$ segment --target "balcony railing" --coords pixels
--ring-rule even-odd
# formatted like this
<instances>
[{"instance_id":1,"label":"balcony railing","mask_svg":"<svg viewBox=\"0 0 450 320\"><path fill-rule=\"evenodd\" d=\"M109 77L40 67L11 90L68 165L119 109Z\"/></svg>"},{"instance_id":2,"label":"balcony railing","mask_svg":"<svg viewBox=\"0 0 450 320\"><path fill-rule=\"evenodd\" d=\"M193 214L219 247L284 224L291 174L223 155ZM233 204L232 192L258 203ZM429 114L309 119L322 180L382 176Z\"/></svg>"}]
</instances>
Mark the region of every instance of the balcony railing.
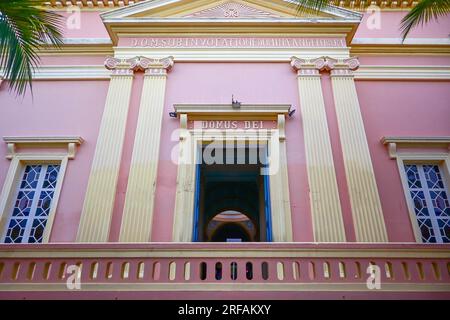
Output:
<instances>
[{"instance_id":1,"label":"balcony railing","mask_svg":"<svg viewBox=\"0 0 450 320\"><path fill-rule=\"evenodd\" d=\"M407 292L450 292L450 245L384 244L380 245L366 244L253 244L149 243L145 244L55 244L33 245L0 245L0 293L28 291L69 291L78 283L83 291L217 291L223 290L276 291L363 291L372 290ZM379 281L380 288L372 287L377 285L375 281Z\"/></svg>"}]
</instances>

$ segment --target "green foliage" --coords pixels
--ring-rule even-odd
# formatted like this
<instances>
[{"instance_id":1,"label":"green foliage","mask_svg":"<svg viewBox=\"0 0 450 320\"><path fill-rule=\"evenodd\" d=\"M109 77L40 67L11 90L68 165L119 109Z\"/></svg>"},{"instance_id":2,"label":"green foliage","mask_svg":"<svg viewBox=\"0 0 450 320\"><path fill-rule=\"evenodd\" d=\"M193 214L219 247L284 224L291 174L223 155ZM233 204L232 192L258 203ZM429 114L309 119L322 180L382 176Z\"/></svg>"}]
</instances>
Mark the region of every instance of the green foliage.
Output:
<instances>
[{"instance_id":1,"label":"green foliage","mask_svg":"<svg viewBox=\"0 0 450 320\"><path fill-rule=\"evenodd\" d=\"M19 96L25 93L28 85L32 91L31 81L34 68L38 65L39 61L37 50L48 43L59 47L62 43L62 17L56 13L47 11L39 8L41 1L33 0L0 0L0 67L3 71L3 76L9 80L10 90L15 91Z\"/></svg>"},{"instance_id":2,"label":"green foliage","mask_svg":"<svg viewBox=\"0 0 450 320\"><path fill-rule=\"evenodd\" d=\"M421 0L415 7L411 9L407 15L402 19L400 28L403 39L404 40L412 29L420 25L422 26L432 20L439 20L437 19L450 13L450 0ZM294 0L300 14L301 13L305 13L311 11L317 12L329 6L329 0Z\"/></svg>"},{"instance_id":3,"label":"green foliage","mask_svg":"<svg viewBox=\"0 0 450 320\"><path fill-rule=\"evenodd\" d=\"M412 29L420 24L422 26L427 23L431 20L438 20L439 17L447 15L450 11L450 0L421 0L402 20L400 29L402 33L403 41Z\"/></svg>"}]
</instances>

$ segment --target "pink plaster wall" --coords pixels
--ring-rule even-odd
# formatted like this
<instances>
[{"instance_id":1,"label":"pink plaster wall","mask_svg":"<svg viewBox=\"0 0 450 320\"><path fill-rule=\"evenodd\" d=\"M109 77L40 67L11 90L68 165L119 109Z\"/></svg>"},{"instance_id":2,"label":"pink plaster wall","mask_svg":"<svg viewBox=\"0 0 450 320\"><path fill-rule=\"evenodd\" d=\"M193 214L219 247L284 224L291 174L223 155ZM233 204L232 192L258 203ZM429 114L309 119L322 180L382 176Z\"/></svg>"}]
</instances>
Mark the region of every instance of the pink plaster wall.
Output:
<instances>
[{"instance_id":1,"label":"pink plaster wall","mask_svg":"<svg viewBox=\"0 0 450 320\"><path fill-rule=\"evenodd\" d=\"M63 25L64 29L64 36L67 38L97 38L110 39L107 31L100 16L101 12L97 11L82 11L78 16L76 12L66 12L57 12L63 17L65 25ZM79 24L76 22L79 21Z\"/></svg>"},{"instance_id":2,"label":"pink plaster wall","mask_svg":"<svg viewBox=\"0 0 450 320\"><path fill-rule=\"evenodd\" d=\"M100 16L101 11L82 11L79 17L80 22L79 27L74 27L75 14L63 11L58 13L64 17L64 37L69 38L81 39L85 38L110 39ZM371 27L371 13L363 12L363 18L354 38L400 38L400 30L401 19L406 15L407 11L383 11L380 16L380 29L375 29ZM409 36L411 38L448 38L450 27L450 16L443 16L436 21L431 21L424 27L420 26L412 30Z\"/></svg>"},{"instance_id":3,"label":"pink plaster wall","mask_svg":"<svg viewBox=\"0 0 450 320\"><path fill-rule=\"evenodd\" d=\"M299 102L296 75L287 63L177 63L168 76L164 119L162 129L162 136L157 186L152 241L171 241L177 169L171 160L171 152L176 142L170 141L171 133L179 127L179 121L168 117L168 112L173 110L173 104L180 103L197 103L230 104L232 94L243 103L268 104L290 104L298 110ZM299 109L295 116L286 122L288 163L291 207L295 241L313 241L304 148L301 123Z\"/></svg>"},{"instance_id":4,"label":"pink plaster wall","mask_svg":"<svg viewBox=\"0 0 450 320\"><path fill-rule=\"evenodd\" d=\"M354 38L401 38L400 27L402 18L408 13L404 11L392 11L390 12L381 12L380 19L380 29L371 28L373 19L370 14L365 13ZM438 21L431 21L423 27L421 26L413 29L408 36L408 38L446 38L448 39L450 27L450 15L439 18Z\"/></svg>"},{"instance_id":5,"label":"pink plaster wall","mask_svg":"<svg viewBox=\"0 0 450 320\"><path fill-rule=\"evenodd\" d=\"M171 241L177 169L171 158L171 153L176 144L171 138L172 132L180 126L176 119L169 118L168 114L174 103L229 103L232 94L244 103L284 103L293 105L297 110L293 118L287 121L287 144L290 196L295 241L304 242L313 241L312 228L301 118L296 77L290 66L284 63L177 63L168 76L156 196L152 241ZM76 159L69 162L51 240L57 242L74 241L76 235L91 163L109 81L35 81L34 97L16 98L8 93L5 85L0 91L0 100L3 108L0 120L0 136L17 135L80 135L86 140L80 148ZM387 152L380 142L380 137L391 135L422 136L450 135L448 123L450 116L450 82L357 81L357 88L380 194L390 241L414 241L396 163L388 158ZM125 192L133 145L142 85L142 74L137 74L134 82L115 207L111 227L110 241L118 241ZM331 87L329 76L324 74L322 83L346 232L348 241L355 241L353 226ZM10 162L4 158L7 149L4 144L0 151L0 181L4 181ZM422 106L432 106L432 112Z\"/></svg>"},{"instance_id":6,"label":"pink plaster wall","mask_svg":"<svg viewBox=\"0 0 450 320\"><path fill-rule=\"evenodd\" d=\"M376 177L389 238L393 242L415 241L413 235L396 161L389 159L387 151L380 141L383 136L450 136L450 82L392 81L357 81L356 85L370 150Z\"/></svg>"},{"instance_id":7,"label":"pink plaster wall","mask_svg":"<svg viewBox=\"0 0 450 320\"><path fill-rule=\"evenodd\" d=\"M143 83L143 72L136 72L134 77L126 127L127 127L125 134L120 168L115 201L110 229L109 241L115 242L119 240L123 209L124 207L126 192L128 184L128 179L131 162L135 136L139 113L140 102Z\"/></svg>"},{"instance_id":8,"label":"pink plaster wall","mask_svg":"<svg viewBox=\"0 0 450 320\"><path fill-rule=\"evenodd\" d=\"M55 56L40 56L40 66L79 66L77 65L84 66L103 66L105 59L105 55L91 56L84 56L86 55L80 56L57 55Z\"/></svg>"},{"instance_id":9,"label":"pink plaster wall","mask_svg":"<svg viewBox=\"0 0 450 320\"><path fill-rule=\"evenodd\" d=\"M232 93L243 103L290 103L297 111L292 119L288 120L286 125L289 181L291 206L295 241L304 242L313 241L312 227L303 138L303 133L296 76L288 63L187 63L177 62L168 77L159 166L152 237L151 241L171 241L177 168L171 159L171 153L176 144L171 138L172 132L179 127L178 121L168 117L174 103L230 103ZM91 163L109 81L34 81L34 97L17 98L9 94L5 83L0 89L0 137L11 135L80 135L86 140L79 150L76 160L69 161L52 235L51 242L75 241ZM448 120L450 116L450 82L357 81L357 88L366 128L390 240L395 241L414 241L395 162L388 159L386 151L379 141L383 135L450 135ZM111 228L110 241L117 241L119 234L142 86L142 74L137 74L134 81L122 160ZM346 233L348 241L356 241L353 225L330 80L328 75L323 75L322 83ZM364 56L359 58L362 65L450 65L450 58L438 56L423 57L417 56ZM368 30L366 25L367 13L356 34L356 38L384 38L399 37L398 24L405 12L382 12L382 30ZM65 30L65 36L69 38L109 38L98 12L82 12L80 29ZM43 65L103 65L104 56L44 56L40 59ZM413 31L410 37L422 37L443 38L448 37L450 19L444 18L438 23L431 22L426 28ZM0 146L0 185L4 180L10 162L4 158L6 146Z\"/></svg>"},{"instance_id":10,"label":"pink plaster wall","mask_svg":"<svg viewBox=\"0 0 450 320\"><path fill-rule=\"evenodd\" d=\"M70 242L75 240L83 204L86 187L106 96L109 81L35 81L33 85L34 95L27 94L24 98L9 94L5 84L0 87L0 137L7 136L60 136L67 135L80 136L86 141L79 147L75 160L69 160L56 214L50 241L55 242ZM0 145L0 185L2 185L11 161L5 159L6 153L6 146L1 140Z\"/></svg>"}]
</instances>

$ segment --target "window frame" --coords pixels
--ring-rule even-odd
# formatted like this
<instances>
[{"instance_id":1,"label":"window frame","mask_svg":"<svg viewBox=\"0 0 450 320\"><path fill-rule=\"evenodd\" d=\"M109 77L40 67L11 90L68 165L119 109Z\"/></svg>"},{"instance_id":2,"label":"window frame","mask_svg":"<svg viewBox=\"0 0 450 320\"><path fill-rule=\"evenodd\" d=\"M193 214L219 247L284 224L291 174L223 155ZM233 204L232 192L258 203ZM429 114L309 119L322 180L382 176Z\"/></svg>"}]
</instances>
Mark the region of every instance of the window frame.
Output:
<instances>
[{"instance_id":1,"label":"window frame","mask_svg":"<svg viewBox=\"0 0 450 320\"><path fill-rule=\"evenodd\" d=\"M25 166L29 164L56 164L60 165L59 177L54 191L54 195L48 217L47 223L44 232L42 242L33 244L49 243L53 227L53 223L58 205L61 190L64 183L65 174L68 160L75 159L77 147L84 142L83 138L79 136L5 136L3 139L7 146L6 159L11 161L3 186L0 196L0 240L4 240L7 230L6 224L8 223L11 217L13 205L16 199L18 185L22 178L22 174Z\"/></svg>"},{"instance_id":2,"label":"window frame","mask_svg":"<svg viewBox=\"0 0 450 320\"><path fill-rule=\"evenodd\" d=\"M13 157L7 174L0 199L0 236L1 242L3 245L7 232L7 227L10 220L14 203L18 193L18 187L22 179L24 170L27 165L47 165L56 164L61 166L58 174L58 178L54 192L54 194L48 216L42 242L35 244L47 243L49 242L53 226L54 220L65 175L67 164L69 159L68 155L56 155L50 154L46 155L42 154L32 155L22 155L18 154ZM20 244L30 244L27 242L23 242ZM13 242L11 245L15 245Z\"/></svg>"},{"instance_id":3,"label":"window frame","mask_svg":"<svg viewBox=\"0 0 450 320\"><path fill-rule=\"evenodd\" d=\"M396 159L401 180L405 198L416 242L427 244L441 244L445 242L428 243L423 241L421 232L419 226L411 197L405 168L405 164L413 164L422 165L426 164L431 165L436 164L438 165L442 175L444 186L447 191L447 196L450 196L449 192L450 172L450 156L448 153L430 152L422 151L420 152L396 152Z\"/></svg>"}]
</instances>

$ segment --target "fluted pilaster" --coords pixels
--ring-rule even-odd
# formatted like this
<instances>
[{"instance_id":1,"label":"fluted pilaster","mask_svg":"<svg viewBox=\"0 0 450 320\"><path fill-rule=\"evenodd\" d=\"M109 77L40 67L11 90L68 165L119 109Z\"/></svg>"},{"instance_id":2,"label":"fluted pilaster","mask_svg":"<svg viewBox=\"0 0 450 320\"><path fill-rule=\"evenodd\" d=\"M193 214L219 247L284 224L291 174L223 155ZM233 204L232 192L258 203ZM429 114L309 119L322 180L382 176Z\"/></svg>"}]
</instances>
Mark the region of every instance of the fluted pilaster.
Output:
<instances>
[{"instance_id":1,"label":"fluted pilaster","mask_svg":"<svg viewBox=\"0 0 450 320\"><path fill-rule=\"evenodd\" d=\"M159 155L161 130L164 107L165 89L167 72L173 65L173 58L169 57L164 59L152 59L142 58L140 64L145 71L139 114L128 182L120 235L120 242L146 242L150 241L151 235L154 203Z\"/></svg>"},{"instance_id":2,"label":"fluted pilaster","mask_svg":"<svg viewBox=\"0 0 450 320\"><path fill-rule=\"evenodd\" d=\"M388 239L383 214L368 144L352 71L359 67L359 61L355 58L340 60L326 58L326 64L331 73L334 98L346 174L357 241L362 242L387 242Z\"/></svg>"},{"instance_id":3,"label":"fluted pilaster","mask_svg":"<svg viewBox=\"0 0 450 320\"><path fill-rule=\"evenodd\" d=\"M133 79L133 73L139 64L139 57L131 59L124 59L108 58L105 62L105 66L112 71L110 83L103 114L85 197L77 238L78 242L104 242L108 241L110 225L115 197L122 152Z\"/></svg>"},{"instance_id":4,"label":"fluted pilaster","mask_svg":"<svg viewBox=\"0 0 450 320\"><path fill-rule=\"evenodd\" d=\"M187 114L180 114L180 127L178 169L177 176L175 205L174 214L173 233L172 238L174 242L188 242L192 241L192 235L194 215L195 178L196 151L197 153L195 142L191 134L188 129L188 119Z\"/></svg>"},{"instance_id":5,"label":"fluted pilaster","mask_svg":"<svg viewBox=\"0 0 450 320\"><path fill-rule=\"evenodd\" d=\"M345 242L346 239L338 188L330 139L319 71L326 69L326 60L322 58L307 60L292 57L291 64L298 73L298 82L302 120L304 135L307 169L310 192L311 210L313 222L314 238L318 242Z\"/></svg>"},{"instance_id":6,"label":"fluted pilaster","mask_svg":"<svg viewBox=\"0 0 450 320\"><path fill-rule=\"evenodd\" d=\"M293 242L293 235L290 203L287 161L286 139L285 130L285 115L280 113L277 117L277 127L278 131L276 135L269 140L269 157L271 158L269 163L271 174L269 177L270 191L271 214L272 220L272 234L274 242Z\"/></svg>"}]
</instances>

